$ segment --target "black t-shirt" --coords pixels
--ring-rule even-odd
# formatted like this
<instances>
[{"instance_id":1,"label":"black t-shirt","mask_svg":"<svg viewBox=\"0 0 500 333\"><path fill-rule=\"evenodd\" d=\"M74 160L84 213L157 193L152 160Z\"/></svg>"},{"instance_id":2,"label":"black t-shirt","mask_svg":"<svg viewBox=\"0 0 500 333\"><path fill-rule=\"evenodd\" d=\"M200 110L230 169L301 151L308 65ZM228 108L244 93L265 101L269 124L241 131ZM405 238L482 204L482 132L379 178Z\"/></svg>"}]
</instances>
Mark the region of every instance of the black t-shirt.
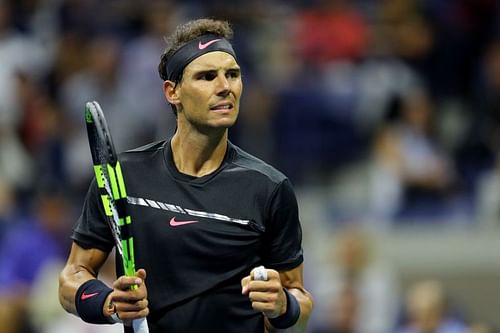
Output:
<instances>
[{"instance_id":1,"label":"black t-shirt","mask_svg":"<svg viewBox=\"0 0 500 333\"><path fill-rule=\"evenodd\" d=\"M211 174L201 177L194 177L180 173L174 164L169 141L162 141L121 154L120 159L126 184L134 238L136 268L144 268L147 272L146 281L150 312L148 319L151 333L160 332L264 332L262 314L253 310L247 296L241 295L240 280L259 264L280 271L295 268L303 262L301 242L302 236L298 213L297 201L289 180L277 170L230 143L222 165ZM93 247L109 252L115 244L105 220L96 185L92 182L85 201L82 214L76 225L72 236L73 240L85 247Z\"/></svg>"}]
</instances>

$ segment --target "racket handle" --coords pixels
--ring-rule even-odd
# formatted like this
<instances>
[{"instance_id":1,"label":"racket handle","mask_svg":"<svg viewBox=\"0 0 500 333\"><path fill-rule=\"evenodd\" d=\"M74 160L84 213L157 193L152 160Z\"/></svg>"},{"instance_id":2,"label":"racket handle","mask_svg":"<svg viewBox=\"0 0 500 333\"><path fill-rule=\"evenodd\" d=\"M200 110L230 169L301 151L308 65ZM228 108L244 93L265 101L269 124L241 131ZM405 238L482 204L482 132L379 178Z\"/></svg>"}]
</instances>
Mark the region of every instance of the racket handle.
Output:
<instances>
[{"instance_id":1,"label":"racket handle","mask_svg":"<svg viewBox=\"0 0 500 333\"><path fill-rule=\"evenodd\" d=\"M132 323L134 333L149 333L149 329L148 327L146 318L144 317L145 318L141 318L133 320Z\"/></svg>"}]
</instances>

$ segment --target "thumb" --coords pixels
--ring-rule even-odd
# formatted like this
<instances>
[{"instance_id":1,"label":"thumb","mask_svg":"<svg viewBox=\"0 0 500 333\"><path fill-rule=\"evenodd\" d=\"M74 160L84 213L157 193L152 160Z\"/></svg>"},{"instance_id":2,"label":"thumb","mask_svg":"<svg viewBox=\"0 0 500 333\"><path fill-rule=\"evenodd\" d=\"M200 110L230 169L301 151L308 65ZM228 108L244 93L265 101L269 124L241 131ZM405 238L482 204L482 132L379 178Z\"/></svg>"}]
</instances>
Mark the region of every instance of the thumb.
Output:
<instances>
[{"instance_id":1,"label":"thumb","mask_svg":"<svg viewBox=\"0 0 500 333\"><path fill-rule=\"evenodd\" d=\"M135 276L139 278L144 281L146 278L146 271L144 269L140 269L136 271Z\"/></svg>"}]
</instances>

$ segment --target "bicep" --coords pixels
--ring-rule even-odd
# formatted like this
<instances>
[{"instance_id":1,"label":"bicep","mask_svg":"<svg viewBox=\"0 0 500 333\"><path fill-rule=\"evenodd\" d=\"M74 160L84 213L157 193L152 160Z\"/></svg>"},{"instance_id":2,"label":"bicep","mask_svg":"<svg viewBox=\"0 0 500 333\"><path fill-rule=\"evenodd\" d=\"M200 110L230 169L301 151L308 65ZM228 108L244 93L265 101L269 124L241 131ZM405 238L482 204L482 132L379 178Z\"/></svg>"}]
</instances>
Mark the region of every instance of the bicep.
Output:
<instances>
[{"instance_id":1,"label":"bicep","mask_svg":"<svg viewBox=\"0 0 500 333\"><path fill-rule=\"evenodd\" d=\"M70 254L67 261L65 268L69 274L77 274L81 272L88 272L92 277L96 278L100 268L101 268L108 256L108 253L98 249L94 248L89 248L87 249L82 247L75 242L73 242Z\"/></svg>"}]
</instances>

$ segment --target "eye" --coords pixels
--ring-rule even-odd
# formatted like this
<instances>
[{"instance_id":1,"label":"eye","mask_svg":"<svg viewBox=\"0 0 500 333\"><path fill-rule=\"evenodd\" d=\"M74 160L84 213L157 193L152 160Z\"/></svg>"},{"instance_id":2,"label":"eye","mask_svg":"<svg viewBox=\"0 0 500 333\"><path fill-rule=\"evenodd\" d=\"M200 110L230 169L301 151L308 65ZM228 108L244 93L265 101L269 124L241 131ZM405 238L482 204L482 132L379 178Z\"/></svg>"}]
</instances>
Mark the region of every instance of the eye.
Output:
<instances>
[{"instance_id":1,"label":"eye","mask_svg":"<svg viewBox=\"0 0 500 333\"><path fill-rule=\"evenodd\" d=\"M213 72L204 72L206 73L202 73L199 77L199 79L209 81L211 81L215 79L217 75Z\"/></svg>"},{"instance_id":2,"label":"eye","mask_svg":"<svg viewBox=\"0 0 500 333\"><path fill-rule=\"evenodd\" d=\"M229 70L226 75L227 77L235 79L236 78L240 77L240 71L238 70Z\"/></svg>"}]
</instances>

